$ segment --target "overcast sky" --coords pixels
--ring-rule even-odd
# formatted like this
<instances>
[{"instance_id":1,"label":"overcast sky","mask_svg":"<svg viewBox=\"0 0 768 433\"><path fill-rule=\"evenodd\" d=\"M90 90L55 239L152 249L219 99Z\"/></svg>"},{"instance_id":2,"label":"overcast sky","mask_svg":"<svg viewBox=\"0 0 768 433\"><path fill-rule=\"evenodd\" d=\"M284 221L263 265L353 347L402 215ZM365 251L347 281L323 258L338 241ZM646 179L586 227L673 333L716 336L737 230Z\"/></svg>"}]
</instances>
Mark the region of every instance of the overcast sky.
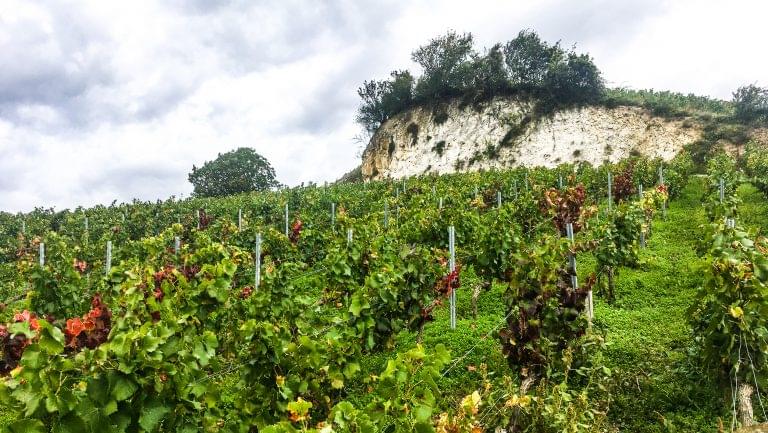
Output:
<instances>
[{"instance_id":1,"label":"overcast sky","mask_svg":"<svg viewBox=\"0 0 768 433\"><path fill-rule=\"evenodd\" d=\"M673 90L729 99L734 88L746 83L768 84L768 2L683 0L475 1L207 1L203 0L131 1L62 1L0 0L0 211L27 211L37 206L62 208L130 200L189 196L191 189L186 177L191 168L237 147L251 146L271 161L281 182L294 186L300 182L334 180L359 163L359 128L354 122L358 86L366 79L387 77L389 70L412 67L410 51L449 29L473 33L480 48L513 38L521 29L530 28L551 42L559 40L593 56L609 85Z\"/></svg>"}]
</instances>

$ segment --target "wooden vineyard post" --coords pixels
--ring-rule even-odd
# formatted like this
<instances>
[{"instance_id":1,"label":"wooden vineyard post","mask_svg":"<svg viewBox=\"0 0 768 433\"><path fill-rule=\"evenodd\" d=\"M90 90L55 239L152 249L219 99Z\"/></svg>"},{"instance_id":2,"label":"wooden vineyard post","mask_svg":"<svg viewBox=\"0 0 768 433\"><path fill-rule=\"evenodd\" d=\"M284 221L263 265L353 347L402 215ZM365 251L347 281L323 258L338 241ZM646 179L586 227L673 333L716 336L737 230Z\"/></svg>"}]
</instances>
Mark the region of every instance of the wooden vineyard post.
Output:
<instances>
[{"instance_id":1,"label":"wooden vineyard post","mask_svg":"<svg viewBox=\"0 0 768 433\"><path fill-rule=\"evenodd\" d=\"M456 265L455 260L455 230L454 226L449 226L448 230L449 240L449 270L452 274L455 270ZM452 288L449 295L450 303L450 328L455 330L456 326L456 299L455 288Z\"/></svg>"},{"instance_id":2,"label":"wooden vineyard post","mask_svg":"<svg viewBox=\"0 0 768 433\"><path fill-rule=\"evenodd\" d=\"M39 245L39 265L42 269L43 268L45 264L45 245L42 241Z\"/></svg>"},{"instance_id":3,"label":"wooden vineyard post","mask_svg":"<svg viewBox=\"0 0 768 433\"><path fill-rule=\"evenodd\" d=\"M179 236L175 236L174 239L174 252L177 256L179 254L180 250L180 244L181 246L180 238Z\"/></svg>"},{"instance_id":4,"label":"wooden vineyard post","mask_svg":"<svg viewBox=\"0 0 768 433\"><path fill-rule=\"evenodd\" d=\"M513 182L513 188L514 196L515 200L517 200L519 196L518 190L517 179L514 179Z\"/></svg>"},{"instance_id":5,"label":"wooden vineyard post","mask_svg":"<svg viewBox=\"0 0 768 433\"><path fill-rule=\"evenodd\" d=\"M564 189L563 188L563 181L562 174L558 174L558 185L560 190Z\"/></svg>"},{"instance_id":6,"label":"wooden vineyard post","mask_svg":"<svg viewBox=\"0 0 768 433\"><path fill-rule=\"evenodd\" d=\"M242 231L242 209L239 209L238 212L238 231Z\"/></svg>"},{"instance_id":7,"label":"wooden vineyard post","mask_svg":"<svg viewBox=\"0 0 768 433\"><path fill-rule=\"evenodd\" d=\"M111 269L112 255L112 242L107 240L106 249L105 271L105 275L108 276Z\"/></svg>"},{"instance_id":8,"label":"wooden vineyard post","mask_svg":"<svg viewBox=\"0 0 768 433\"><path fill-rule=\"evenodd\" d=\"M499 209L500 211L502 204L502 195L501 191L497 191L497 209Z\"/></svg>"},{"instance_id":9,"label":"wooden vineyard post","mask_svg":"<svg viewBox=\"0 0 768 433\"><path fill-rule=\"evenodd\" d=\"M353 230L352 228L348 228L347 233L347 244L348 248L352 243L353 237Z\"/></svg>"},{"instance_id":10,"label":"wooden vineyard post","mask_svg":"<svg viewBox=\"0 0 768 433\"><path fill-rule=\"evenodd\" d=\"M23 218L21 222L22 224L22 234L25 235L26 235L26 226L25 221Z\"/></svg>"},{"instance_id":11,"label":"wooden vineyard post","mask_svg":"<svg viewBox=\"0 0 768 433\"><path fill-rule=\"evenodd\" d=\"M438 209L441 210L442 210L443 206L443 199L444 198L440 197L438 203Z\"/></svg>"},{"instance_id":12,"label":"wooden vineyard post","mask_svg":"<svg viewBox=\"0 0 768 433\"><path fill-rule=\"evenodd\" d=\"M200 211L198 208L196 211L197 227L197 229L200 230L201 226L201 218Z\"/></svg>"},{"instance_id":13,"label":"wooden vineyard post","mask_svg":"<svg viewBox=\"0 0 768 433\"><path fill-rule=\"evenodd\" d=\"M258 289L260 283L261 275L260 271L261 265L261 246L262 240L261 233L257 233L255 241L255 260L254 289Z\"/></svg>"}]
</instances>

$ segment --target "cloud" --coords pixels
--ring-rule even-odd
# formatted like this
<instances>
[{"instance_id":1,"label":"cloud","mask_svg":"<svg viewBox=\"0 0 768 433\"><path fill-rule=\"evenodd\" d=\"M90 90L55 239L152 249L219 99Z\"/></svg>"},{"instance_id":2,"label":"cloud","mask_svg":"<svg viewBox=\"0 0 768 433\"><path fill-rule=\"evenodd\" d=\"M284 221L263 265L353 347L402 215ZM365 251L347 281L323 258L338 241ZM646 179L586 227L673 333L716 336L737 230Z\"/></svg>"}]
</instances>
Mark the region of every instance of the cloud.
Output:
<instances>
[{"instance_id":1,"label":"cloud","mask_svg":"<svg viewBox=\"0 0 768 433\"><path fill-rule=\"evenodd\" d=\"M448 29L473 32L480 47L513 38L520 29L533 28L545 38L592 54L610 83L728 97L741 84L756 81L768 86L768 60L758 54L768 35L760 20L768 11L763 2L735 1L724 7L721 2L684 0L581 1L534 0L506 1L479 0L470 4L458 0L382 1L218 0L62 3L45 1L0 0L0 155L0 210L16 211L41 206L70 207L134 199L151 200L191 193L187 175L191 168L237 147L250 146L273 162L279 180L292 186L301 182L333 180L358 164L354 114L358 104L356 89L366 79L386 77L392 69L416 69L409 59L412 50Z\"/></svg>"}]
</instances>

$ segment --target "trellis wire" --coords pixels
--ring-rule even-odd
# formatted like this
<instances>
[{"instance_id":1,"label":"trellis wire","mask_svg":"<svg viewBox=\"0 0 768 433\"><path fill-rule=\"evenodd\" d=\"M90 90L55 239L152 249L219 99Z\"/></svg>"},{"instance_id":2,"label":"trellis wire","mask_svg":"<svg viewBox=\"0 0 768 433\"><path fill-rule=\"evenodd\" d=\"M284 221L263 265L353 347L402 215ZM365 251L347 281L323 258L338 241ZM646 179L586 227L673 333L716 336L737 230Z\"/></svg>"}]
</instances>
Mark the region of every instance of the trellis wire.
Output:
<instances>
[{"instance_id":1,"label":"trellis wire","mask_svg":"<svg viewBox=\"0 0 768 433\"><path fill-rule=\"evenodd\" d=\"M755 387L758 399L759 405L763 414L763 420L768 422L768 417L764 408L759 387L755 372L755 367L748 347L745 347L745 349L749 359L754 381L755 383ZM740 341L743 337L743 331L740 331Z\"/></svg>"}]
</instances>

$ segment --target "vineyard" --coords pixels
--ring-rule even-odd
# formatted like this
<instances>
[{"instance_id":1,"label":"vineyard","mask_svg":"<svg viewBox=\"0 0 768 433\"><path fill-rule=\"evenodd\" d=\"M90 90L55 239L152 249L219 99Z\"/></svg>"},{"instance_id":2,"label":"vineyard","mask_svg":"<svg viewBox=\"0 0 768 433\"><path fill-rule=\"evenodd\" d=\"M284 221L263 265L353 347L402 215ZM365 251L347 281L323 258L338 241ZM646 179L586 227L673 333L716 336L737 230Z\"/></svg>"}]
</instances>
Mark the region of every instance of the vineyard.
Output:
<instances>
[{"instance_id":1,"label":"vineyard","mask_svg":"<svg viewBox=\"0 0 768 433\"><path fill-rule=\"evenodd\" d=\"M705 176L694 175L691 159L685 153L668 162L635 158L598 167L580 165L436 176L356 184L317 185L220 198L137 202L59 212L42 208L24 215L0 214L0 356L2 422L10 432L443 432L716 432L765 421L768 285L768 210L763 193L768 193L768 155L752 148L744 156L743 171L726 155L711 158Z\"/></svg>"}]
</instances>

